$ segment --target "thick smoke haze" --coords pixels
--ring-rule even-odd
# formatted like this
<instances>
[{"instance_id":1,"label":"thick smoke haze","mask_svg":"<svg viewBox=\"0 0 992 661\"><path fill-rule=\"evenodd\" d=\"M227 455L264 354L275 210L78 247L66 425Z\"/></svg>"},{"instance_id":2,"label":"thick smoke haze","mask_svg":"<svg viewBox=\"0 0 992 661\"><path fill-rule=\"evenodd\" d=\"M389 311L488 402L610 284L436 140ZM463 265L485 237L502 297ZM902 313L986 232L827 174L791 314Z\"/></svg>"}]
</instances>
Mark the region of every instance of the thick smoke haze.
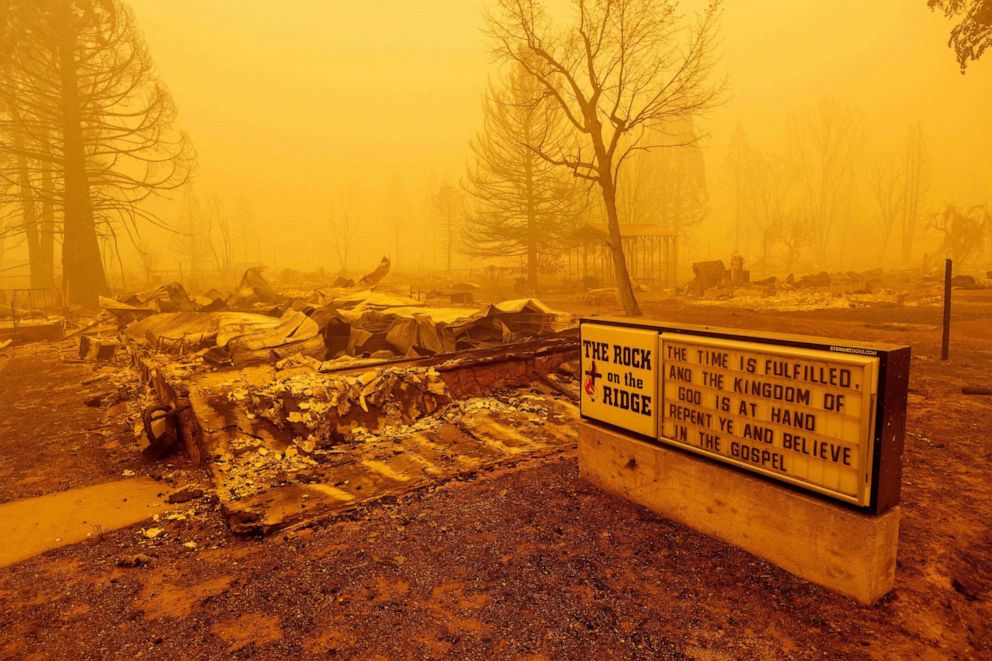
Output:
<instances>
[{"instance_id":1,"label":"thick smoke haze","mask_svg":"<svg viewBox=\"0 0 992 661\"><path fill-rule=\"evenodd\" d=\"M263 262L274 268L339 271L341 264L330 229L331 219L349 216L357 227L348 269L370 268L383 253L391 255L398 269L444 268L444 250L431 200L445 181L457 186L465 177L470 142L480 129L486 82L500 75L485 28L484 1L457 0L335 2L238 0L134 0L131 4L161 78L176 100L179 127L188 132L198 154L193 219L213 212L231 224L234 262ZM736 243L747 259L759 252L759 239L745 219L737 236L738 188L731 157L735 134L770 161L785 161L790 148L788 125L826 103L851 119L855 145L853 173L832 251L838 268L872 267L881 257L863 241L878 214L868 183L874 163L903 160L911 127L918 124L925 152L925 188L920 211L924 217L951 205L966 207L988 201L992 166L992 70L986 61L977 62L962 76L947 41L950 22L918 0L755 1L726 3L720 25L720 58L714 74L727 80L725 103L695 119L704 161L708 199L702 220L682 243L682 266L698 259L727 258ZM150 255L144 261L126 241L120 247L126 271L173 270L182 267L184 238L145 226L138 244ZM182 190L150 206L167 224L189 227L191 199ZM912 262L939 248L939 237L919 241ZM687 1L680 9L690 18L704 3ZM457 252L454 267L480 263ZM107 267L112 280L119 267Z\"/></svg>"}]
</instances>

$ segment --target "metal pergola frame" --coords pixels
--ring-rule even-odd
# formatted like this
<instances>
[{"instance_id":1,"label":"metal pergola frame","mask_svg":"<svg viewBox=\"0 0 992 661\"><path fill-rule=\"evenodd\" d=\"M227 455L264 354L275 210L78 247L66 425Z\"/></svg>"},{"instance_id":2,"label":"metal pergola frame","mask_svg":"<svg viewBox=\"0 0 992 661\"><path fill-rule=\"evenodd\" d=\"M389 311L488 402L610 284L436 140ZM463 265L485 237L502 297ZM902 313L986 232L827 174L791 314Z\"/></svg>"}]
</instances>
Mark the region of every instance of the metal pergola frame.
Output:
<instances>
[{"instance_id":1,"label":"metal pergola frame","mask_svg":"<svg viewBox=\"0 0 992 661\"><path fill-rule=\"evenodd\" d=\"M628 224L621 226L621 238L628 271L632 280L640 283L653 284L663 287L675 287L677 276L678 235L655 225ZM575 231L570 239L570 246L565 250L564 275L567 280L583 281L594 276L603 287L615 284L615 277L612 254L608 244L609 236L606 224L587 224Z\"/></svg>"}]
</instances>

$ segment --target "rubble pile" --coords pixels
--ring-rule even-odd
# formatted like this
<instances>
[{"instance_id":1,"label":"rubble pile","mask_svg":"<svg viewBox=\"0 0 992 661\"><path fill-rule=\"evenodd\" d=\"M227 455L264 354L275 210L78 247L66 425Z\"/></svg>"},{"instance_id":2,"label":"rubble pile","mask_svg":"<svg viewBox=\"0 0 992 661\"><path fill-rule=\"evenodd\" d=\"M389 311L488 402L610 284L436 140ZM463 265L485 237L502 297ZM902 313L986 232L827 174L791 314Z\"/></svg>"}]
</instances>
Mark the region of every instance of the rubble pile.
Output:
<instances>
[{"instance_id":1,"label":"rubble pile","mask_svg":"<svg viewBox=\"0 0 992 661\"><path fill-rule=\"evenodd\" d=\"M339 466L361 456L379 457L402 452L406 440L417 435L435 432L445 425L464 425L479 413L509 417L525 414L531 424L543 424L552 413L547 405L541 407L542 398L535 395L502 397L481 397L452 401L413 421L390 419L374 430L356 426L351 431L351 445L348 449L336 448L317 448L306 450L294 444L280 451L271 449L264 440L242 435L231 442L228 451L216 458L212 468L218 478L217 487L221 500L229 504L262 493L272 488L299 482L308 483L320 480L321 467Z\"/></svg>"},{"instance_id":2,"label":"rubble pile","mask_svg":"<svg viewBox=\"0 0 992 661\"><path fill-rule=\"evenodd\" d=\"M573 438L573 428L564 420L576 414L577 384L572 366L577 352L576 338L569 336L481 350L467 354L342 369L298 354L272 364L202 370L203 355L192 354L181 360L165 360L161 354L141 358L162 396L191 414L183 429L191 456L202 457L212 473L219 498L233 528L242 532L275 529L308 513L399 492L440 475L454 474L521 454L557 447Z\"/></svg>"},{"instance_id":3,"label":"rubble pile","mask_svg":"<svg viewBox=\"0 0 992 661\"><path fill-rule=\"evenodd\" d=\"M296 447L288 447L281 451L270 450L265 443L258 439L247 436L238 436L230 443L228 451L218 456L215 460L213 467L214 473L220 477L216 484L221 498L226 501L236 500L259 493L275 484L286 483L299 473L317 466L318 462L305 454L301 454Z\"/></svg>"},{"instance_id":4,"label":"rubble pile","mask_svg":"<svg viewBox=\"0 0 992 661\"><path fill-rule=\"evenodd\" d=\"M232 449L218 458L211 467L221 505L232 529L239 533L265 533L385 496L394 495L480 468L552 451L574 442L574 421L578 414L576 407L548 393L532 389L505 389L487 396L453 400L412 422L389 419L376 430L360 427L352 428L350 445L304 452L296 444L274 451L271 441L241 435L228 446Z\"/></svg>"},{"instance_id":5,"label":"rubble pile","mask_svg":"<svg viewBox=\"0 0 992 661\"><path fill-rule=\"evenodd\" d=\"M258 268L247 269L234 292L191 295L178 283L102 301L104 314L81 334L81 357L94 360L129 357L151 390L133 419L136 436L144 435L146 456L162 457L181 443L194 465L206 466L231 527L241 532L277 529L309 514L406 490L438 478L558 447L572 441L578 383L567 370L550 378L565 363L575 360L578 344L572 315L558 313L536 299L509 300L484 307L459 307L472 289L467 282L451 287L450 307L433 307L416 297L379 289L391 266L385 257L374 271L354 281L341 277L330 286L290 292L270 286Z\"/></svg>"},{"instance_id":6,"label":"rubble pile","mask_svg":"<svg viewBox=\"0 0 992 661\"><path fill-rule=\"evenodd\" d=\"M411 423L425 415L430 415L450 400L446 385L434 367L426 368L391 368L367 371L360 374L328 377L312 372L299 373L256 387L236 386L234 381L229 382L228 401L244 406L248 419L266 422L291 434L293 443L304 452L330 448L351 440L354 430L381 430L387 421Z\"/></svg>"},{"instance_id":7,"label":"rubble pile","mask_svg":"<svg viewBox=\"0 0 992 661\"><path fill-rule=\"evenodd\" d=\"M489 347L533 337L551 335L573 325L572 316L558 313L533 298L501 302L483 310L461 307L428 307L416 298L374 290L389 271L389 260L385 257L376 269L356 282L336 282L334 287L313 290L306 297L294 298L277 292L255 267L246 270L236 291L226 298L214 290L206 296L191 296L176 282L142 294L124 295L115 300L101 298L101 304L127 338L138 344L181 357L199 355L210 364L240 366L278 361L294 355L321 361L341 359L371 359L380 360L424 357L473 348Z\"/></svg>"},{"instance_id":8,"label":"rubble pile","mask_svg":"<svg viewBox=\"0 0 992 661\"><path fill-rule=\"evenodd\" d=\"M940 304L942 297L942 280L913 271L884 271L878 268L860 272L831 272L823 271L800 275L790 274L784 278L774 276L753 280L743 266L743 259L735 254L729 270L721 260L693 263L694 278L684 288L685 293L695 298L694 304L721 305L728 303L754 310L773 310L804 311L826 309L870 307L915 306ZM980 281L972 276L962 276L951 284L957 289L982 288Z\"/></svg>"},{"instance_id":9,"label":"rubble pile","mask_svg":"<svg viewBox=\"0 0 992 661\"><path fill-rule=\"evenodd\" d=\"M135 342L177 355L198 354L214 364L242 365L268 361L299 353L321 357L325 351L316 322L301 312L288 310L279 318L251 313L235 312L194 312L160 313L130 323L124 329L125 336Z\"/></svg>"}]
</instances>

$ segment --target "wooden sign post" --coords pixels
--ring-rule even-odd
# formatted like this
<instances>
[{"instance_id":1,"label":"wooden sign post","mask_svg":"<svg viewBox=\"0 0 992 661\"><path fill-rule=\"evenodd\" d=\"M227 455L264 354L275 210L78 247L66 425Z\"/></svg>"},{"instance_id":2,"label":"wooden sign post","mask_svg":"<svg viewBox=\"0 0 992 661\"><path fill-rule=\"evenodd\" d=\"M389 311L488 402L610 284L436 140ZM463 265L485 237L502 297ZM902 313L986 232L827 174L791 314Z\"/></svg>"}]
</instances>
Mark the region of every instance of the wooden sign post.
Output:
<instances>
[{"instance_id":1,"label":"wooden sign post","mask_svg":"<svg viewBox=\"0 0 992 661\"><path fill-rule=\"evenodd\" d=\"M949 357L949 341L951 314L952 286L952 259L945 259L945 269L943 299L942 333L941 356L941 360L946 361Z\"/></svg>"},{"instance_id":2,"label":"wooden sign post","mask_svg":"<svg viewBox=\"0 0 992 661\"><path fill-rule=\"evenodd\" d=\"M903 441L909 362L909 347L614 318L582 319L582 418L579 437L580 474L600 486L767 559L796 574L870 604L890 590L894 580Z\"/></svg>"}]
</instances>

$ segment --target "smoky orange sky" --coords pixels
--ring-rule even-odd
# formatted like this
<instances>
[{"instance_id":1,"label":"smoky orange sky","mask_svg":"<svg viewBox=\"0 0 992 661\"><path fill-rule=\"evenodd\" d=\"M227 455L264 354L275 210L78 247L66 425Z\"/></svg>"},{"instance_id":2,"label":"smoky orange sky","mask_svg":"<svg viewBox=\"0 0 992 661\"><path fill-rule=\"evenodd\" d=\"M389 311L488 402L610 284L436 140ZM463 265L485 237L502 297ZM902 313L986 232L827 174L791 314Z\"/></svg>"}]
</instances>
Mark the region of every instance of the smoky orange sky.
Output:
<instances>
[{"instance_id":1,"label":"smoky orange sky","mask_svg":"<svg viewBox=\"0 0 992 661\"><path fill-rule=\"evenodd\" d=\"M180 109L179 124L190 133L200 156L196 193L217 196L230 216L248 211L261 227L259 258L276 266L337 268L327 236L328 206L333 198L351 190L364 217L358 259L370 262L388 249L383 219L387 188L399 176L410 208L410 229L421 238L428 234L427 192L445 178L455 183L464 173L469 141L481 125L480 99L488 76L494 73L479 0L283 0L131 0L153 56ZM992 165L992 64L987 57L962 76L946 42L950 25L944 17L929 11L924 0L738 0L725 3L719 73L726 75L731 93L728 102L701 119L712 207L694 247L700 257L723 256L733 212L726 158L733 131L740 124L752 144L774 151L781 148L786 115L828 98L859 111L864 125L865 151L902 148L910 123L921 121L932 175L926 210L950 203L967 204L987 202ZM159 206L167 220L180 209L176 202ZM410 251L429 252L427 244L410 240ZM690 12L702 3L686 2L683 10Z\"/></svg>"}]
</instances>

